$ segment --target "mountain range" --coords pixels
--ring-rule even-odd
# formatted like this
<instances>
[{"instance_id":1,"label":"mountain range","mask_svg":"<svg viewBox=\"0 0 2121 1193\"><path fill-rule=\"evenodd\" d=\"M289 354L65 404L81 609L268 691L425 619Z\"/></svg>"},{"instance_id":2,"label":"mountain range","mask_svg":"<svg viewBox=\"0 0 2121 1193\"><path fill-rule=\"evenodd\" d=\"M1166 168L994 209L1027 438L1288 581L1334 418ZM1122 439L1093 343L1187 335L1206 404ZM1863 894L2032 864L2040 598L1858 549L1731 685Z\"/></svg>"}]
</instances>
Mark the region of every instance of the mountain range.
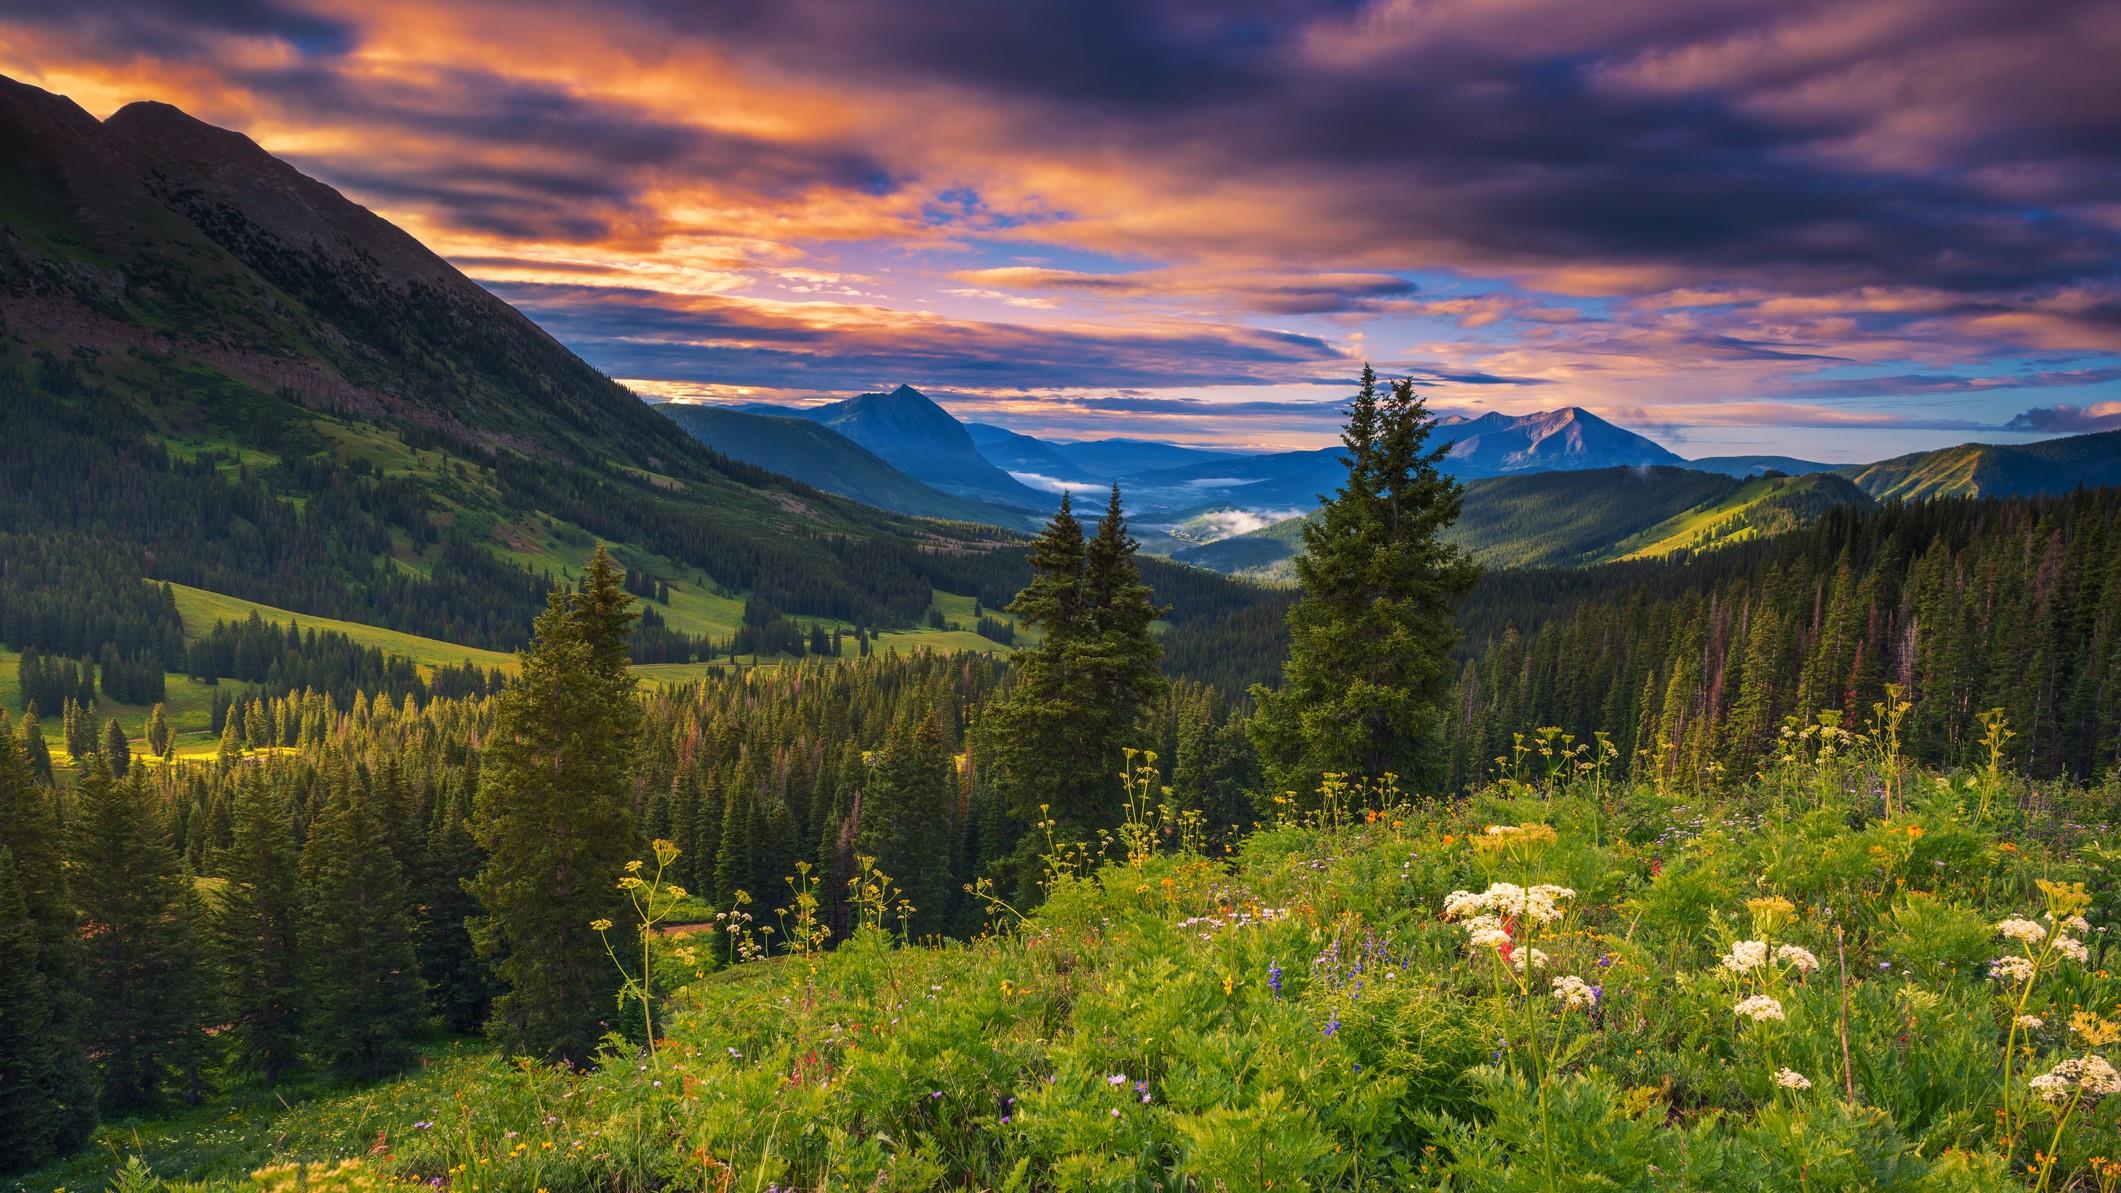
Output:
<instances>
[{"instance_id":1,"label":"mountain range","mask_svg":"<svg viewBox=\"0 0 2121 1193\"><path fill-rule=\"evenodd\" d=\"M1455 534L1484 562L1499 566L1558 566L1714 547L1792 527L1831 506L1883 500L2046 492L2121 482L2121 435L2104 433L2021 446L1969 445L1848 467L1774 455L1686 458L1578 407L1524 415L1447 416L1436 421L1431 442L1448 448L1440 467L1468 484L1465 514ZM665 408L712 445L740 459L795 474L826 489L901 512L961 517L938 504L940 489L955 479L957 493L1003 497L968 515L1018 527L1037 522L1059 488L1082 490L1118 483L1145 548L1212 570L1278 579L1300 543L1301 521L1344 477L1341 448L1251 454L1131 439L1076 441L1046 439L983 422L958 425L949 413L909 385L793 412L846 436L840 445L902 466L896 485L870 470L853 475L825 445L793 446L697 429L711 418ZM1015 490L992 481L994 469L1007 475Z\"/></svg>"},{"instance_id":2,"label":"mountain range","mask_svg":"<svg viewBox=\"0 0 2121 1193\"><path fill-rule=\"evenodd\" d=\"M2023 445L1968 444L1861 465L1798 472L1773 469L1700 470L1696 460L1686 466L1538 473L1467 481L1463 514L1451 533L1482 562L1494 566L1574 566L1711 549L1794 528L1834 507L1943 498L2024 495L2121 485L2121 432L2101 432ZM1289 562L1301 547L1302 515L1247 532L1174 550L1174 559L1230 574L1274 580L1287 578Z\"/></svg>"}]
</instances>

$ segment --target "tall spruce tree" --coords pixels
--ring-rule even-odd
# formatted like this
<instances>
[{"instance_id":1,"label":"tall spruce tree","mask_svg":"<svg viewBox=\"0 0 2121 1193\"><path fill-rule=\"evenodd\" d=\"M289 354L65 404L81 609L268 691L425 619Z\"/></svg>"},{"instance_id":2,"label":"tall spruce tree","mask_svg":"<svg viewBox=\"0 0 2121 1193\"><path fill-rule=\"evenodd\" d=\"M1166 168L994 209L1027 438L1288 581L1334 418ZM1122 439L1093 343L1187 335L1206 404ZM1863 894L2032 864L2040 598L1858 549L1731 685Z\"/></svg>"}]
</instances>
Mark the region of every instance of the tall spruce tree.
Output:
<instances>
[{"instance_id":1,"label":"tall spruce tree","mask_svg":"<svg viewBox=\"0 0 2121 1193\"><path fill-rule=\"evenodd\" d=\"M943 931L951 921L952 897L956 890L951 866L957 818L956 778L936 714L931 709L916 722L904 717L866 772L855 840L856 853L873 857L877 868L892 878L913 904L915 931L926 934Z\"/></svg>"},{"instance_id":2,"label":"tall spruce tree","mask_svg":"<svg viewBox=\"0 0 2121 1193\"><path fill-rule=\"evenodd\" d=\"M481 911L466 889L466 883L476 875L485 859L460 808L453 802L442 806L430 835L417 902L419 965L428 989L430 1010L454 1031L468 1032L484 1024L492 999L492 975L475 948L466 925Z\"/></svg>"},{"instance_id":3,"label":"tall spruce tree","mask_svg":"<svg viewBox=\"0 0 2121 1193\"><path fill-rule=\"evenodd\" d=\"M1150 627L1170 610L1154 604L1152 589L1142 581L1137 556L1139 544L1127 531L1119 487L1114 483L1097 533L1086 548L1083 586L1089 618L1089 637L1081 658L1094 692L1094 708L1102 715L1108 740L1122 747L1142 715L1163 695L1167 684L1161 670L1162 650Z\"/></svg>"},{"instance_id":4,"label":"tall spruce tree","mask_svg":"<svg viewBox=\"0 0 2121 1193\"><path fill-rule=\"evenodd\" d=\"M1008 804L1017 831L1001 830L1015 840L1023 826L1049 815L1063 835L1080 838L1117 822L1121 803L1118 778L1125 747L1136 744L1143 715L1162 687L1159 647L1148 628L1164 612L1153 604L1134 557L1139 545L1127 533L1116 486L1096 537L1086 542L1068 496L1030 552L1031 580L1007 609L1041 633L1040 641L1015 655L1015 681L1007 696L991 706L980 726L979 755ZM1016 856L999 865L1020 893L1028 893L1030 836L1025 836Z\"/></svg>"},{"instance_id":5,"label":"tall spruce tree","mask_svg":"<svg viewBox=\"0 0 2121 1193\"><path fill-rule=\"evenodd\" d=\"M141 773L119 781L100 758L90 758L77 788L69 828L68 877L79 911L84 950L82 987L88 999L83 1033L100 1069L103 1105L117 1110L150 1106L174 1086L190 1084L185 1093L195 1097L203 1049L202 992L197 895Z\"/></svg>"},{"instance_id":6,"label":"tall spruce tree","mask_svg":"<svg viewBox=\"0 0 2121 1193\"><path fill-rule=\"evenodd\" d=\"M296 1061L302 1038L303 973L298 943L300 855L294 834L294 814L289 799L271 787L257 770L249 770L239 779L234 801L232 845L220 855L220 876L226 881L218 905L209 918L208 936L221 985L221 1005L232 1044L232 1059L238 1067L260 1073L268 1083L276 1083Z\"/></svg>"},{"instance_id":7,"label":"tall spruce tree","mask_svg":"<svg viewBox=\"0 0 2121 1193\"><path fill-rule=\"evenodd\" d=\"M14 858L4 844L0 844L0 1139L8 1142L0 1152L0 1173L32 1167L56 1155L64 1108L53 1098L54 1070L58 1059L51 1034L52 993L42 971L37 930L17 876Z\"/></svg>"},{"instance_id":8,"label":"tall spruce tree","mask_svg":"<svg viewBox=\"0 0 2121 1193\"><path fill-rule=\"evenodd\" d=\"M1372 778L1393 774L1413 783L1432 781L1441 773L1439 707L1454 673L1448 655L1455 638L1454 609L1479 574L1462 549L1442 538L1461 510L1462 488L1436 468L1445 450L1426 448L1433 421L1410 380L1395 382L1381 399L1372 370L1367 365L1343 435L1348 479L1303 528L1304 549L1293 564L1302 594L1289 611L1290 646L1279 688L1254 687L1259 712L1250 723L1253 741L1276 789L1306 791L1327 771Z\"/></svg>"},{"instance_id":9,"label":"tall spruce tree","mask_svg":"<svg viewBox=\"0 0 2121 1193\"><path fill-rule=\"evenodd\" d=\"M519 677L499 696L480 776L474 832L488 859L469 889L485 910L474 935L504 990L495 1001L488 1029L506 1048L519 1053L586 1062L609 1027L619 978L590 922L620 916L624 901L615 883L634 848L631 784L640 714L627 662L633 613L621 572L600 548L585 573L579 594L554 590L522 656Z\"/></svg>"},{"instance_id":10,"label":"tall spruce tree","mask_svg":"<svg viewBox=\"0 0 2121 1193\"><path fill-rule=\"evenodd\" d=\"M42 1025L0 1043L0 1069L11 1073L37 1071L48 1113L32 1115L46 1122L51 1134L42 1137L55 1152L69 1151L83 1143L96 1122L96 1099L92 1074L81 1036L80 934L65 871L65 849L53 791L40 782L10 728L5 712L0 710L0 841L13 861L3 866L23 901L23 914L34 935L27 947L34 953L35 969L20 969L12 958L0 966L0 979L19 983L18 990L38 992L45 1009ZM34 718L25 718L25 728L34 732ZM28 1051L13 1051L18 1042Z\"/></svg>"},{"instance_id":11,"label":"tall spruce tree","mask_svg":"<svg viewBox=\"0 0 2121 1193\"><path fill-rule=\"evenodd\" d=\"M174 733L167 717L165 706L158 702L152 707L146 729L146 740L152 754L168 759L174 744Z\"/></svg>"},{"instance_id":12,"label":"tall spruce tree","mask_svg":"<svg viewBox=\"0 0 2121 1193\"><path fill-rule=\"evenodd\" d=\"M129 741L119 721L111 717L106 726L103 745L104 755L114 774L122 779L130 768L132 757Z\"/></svg>"},{"instance_id":13,"label":"tall spruce tree","mask_svg":"<svg viewBox=\"0 0 2121 1193\"><path fill-rule=\"evenodd\" d=\"M31 709L25 712L20 730L24 760L33 776L47 784L54 782L54 774L52 758L35 711Z\"/></svg>"},{"instance_id":14,"label":"tall spruce tree","mask_svg":"<svg viewBox=\"0 0 2121 1193\"><path fill-rule=\"evenodd\" d=\"M301 857L301 937L304 943L306 1037L310 1050L342 1077L363 1078L387 1074L410 1059L409 1037L424 1009L424 993L414 949L413 929L403 877L371 795L354 789L317 818Z\"/></svg>"}]
</instances>

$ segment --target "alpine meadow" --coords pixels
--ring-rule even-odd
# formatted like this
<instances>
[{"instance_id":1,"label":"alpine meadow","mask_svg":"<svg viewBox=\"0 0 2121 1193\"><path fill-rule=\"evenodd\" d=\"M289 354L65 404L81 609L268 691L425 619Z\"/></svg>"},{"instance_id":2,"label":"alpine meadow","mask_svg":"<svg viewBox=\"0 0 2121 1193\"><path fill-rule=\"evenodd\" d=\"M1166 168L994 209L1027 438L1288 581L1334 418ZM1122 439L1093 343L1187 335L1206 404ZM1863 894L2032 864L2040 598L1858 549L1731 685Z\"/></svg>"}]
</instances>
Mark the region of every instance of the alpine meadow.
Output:
<instances>
[{"instance_id":1,"label":"alpine meadow","mask_svg":"<svg viewBox=\"0 0 2121 1193\"><path fill-rule=\"evenodd\" d=\"M1551 0L1238 4L783 0L768 6L309 0L0 6L0 1193L1264 1193L1268 1191L2121 1193L2121 722L2121 9L2091 0L1587 5Z\"/></svg>"}]
</instances>

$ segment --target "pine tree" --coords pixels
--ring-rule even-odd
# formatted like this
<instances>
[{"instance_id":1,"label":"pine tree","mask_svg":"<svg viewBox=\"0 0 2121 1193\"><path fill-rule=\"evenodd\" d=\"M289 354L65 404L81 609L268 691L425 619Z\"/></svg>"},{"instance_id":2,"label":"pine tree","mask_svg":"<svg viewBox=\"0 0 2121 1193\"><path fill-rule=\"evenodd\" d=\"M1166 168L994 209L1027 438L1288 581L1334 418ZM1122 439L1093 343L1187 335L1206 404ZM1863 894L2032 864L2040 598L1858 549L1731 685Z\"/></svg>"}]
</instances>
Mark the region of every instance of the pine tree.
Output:
<instances>
[{"instance_id":1,"label":"pine tree","mask_svg":"<svg viewBox=\"0 0 2121 1193\"><path fill-rule=\"evenodd\" d=\"M1447 654L1455 637L1454 610L1478 573L1461 549L1441 537L1458 516L1463 490L1436 469L1444 449L1426 449L1432 422L1411 381L1396 382L1382 401L1367 365L1343 435L1348 473L1346 482L1303 527L1304 549L1293 565L1303 593L1289 611L1290 646L1279 689L1253 688L1259 708L1250 730L1271 782L1279 789L1308 791L1324 772L1428 781L1441 771L1439 706L1454 672Z\"/></svg>"},{"instance_id":2,"label":"pine tree","mask_svg":"<svg viewBox=\"0 0 2121 1193\"><path fill-rule=\"evenodd\" d=\"M118 720L112 717L106 726L103 748L104 755L115 776L123 778L130 768L132 757L129 741Z\"/></svg>"},{"instance_id":3,"label":"pine tree","mask_svg":"<svg viewBox=\"0 0 2121 1193\"><path fill-rule=\"evenodd\" d=\"M752 886L756 846L754 828L758 821L753 781L740 771L733 771L724 792L722 825L716 855L713 889L719 902L728 903L739 890L749 893Z\"/></svg>"},{"instance_id":4,"label":"pine tree","mask_svg":"<svg viewBox=\"0 0 2121 1193\"><path fill-rule=\"evenodd\" d=\"M1086 543L1067 496L1030 554L1032 578L1007 609L1043 634L1040 642L1017 653L1014 688L990 710L982 726L981 755L995 768L997 784L1011 795L1013 813L1026 823L1050 815L1068 835L1083 835L1117 820L1119 801L1117 774L1148 704L1161 689L1160 651L1148 628L1162 614L1139 579L1135 541L1127 535L1116 488L1096 540Z\"/></svg>"},{"instance_id":5,"label":"pine tree","mask_svg":"<svg viewBox=\"0 0 2121 1193\"><path fill-rule=\"evenodd\" d=\"M351 1078L375 1077L401 1068L410 1055L408 1039L423 1011L425 994L419 974L403 876L369 796L349 791L343 801L322 812L301 855L301 936L305 961L305 1035L310 1049L339 1075Z\"/></svg>"},{"instance_id":6,"label":"pine tree","mask_svg":"<svg viewBox=\"0 0 2121 1193\"><path fill-rule=\"evenodd\" d=\"M25 712L20 731L25 762L33 776L47 784L54 782L54 773L51 755L34 710Z\"/></svg>"},{"instance_id":7,"label":"pine tree","mask_svg":"<svg viewBox=\"0 0 2121 1193\"><path fill-rule=\"evenodd\" d=\"M92 712L70 696L62 707L62 729L67 751L71 758L78 763L96 750L96 737Z\"/></svg>"},{"instance_id":8,"label":"pine tree","mask_svg":"<svg viewBox=\"0 0 2121 1193\"><path fill-rule=\"evenodd\" d=\"M1095 708L1104 718L1108 740L1119 747L1146 710L1164 694L1166 683L1161 670L1162 650L1150 628L1170 610L1154 603L1151 588L1142 581L1136 555L1140 544L1128 534L1118 484L1113 484L1104 518L1085 552L1084 587L1092 636L1082 656L1095 692Z\"/></svg>"},{"instance_id":9,"label":"pine tree","mask_svg":"<svg viewBox=\"0 0 2121 1193\"><path fill-rule=\"evenodd\" d=\"M873 857L877 868L892 878L914 906L913 922L927 932L940 932L949 922L953 890L951 868L953 829L956 816L955 779L936 715L931 711L916 724L903 719L867 771L855 841L855 853Z\"/></svg>"},{"instance_id":10,"label":"pine tree","mask_svg":"<svg viewBox=\"0 0 2121 1193\"><path fill-rule=\"evenodd\" d=\"M444 807L430 835L417 904L419 965L428 989L430 1010L455 1032L470 1032L485 1022L492 1001L491 972L478 956L466 926L481 910L464 887L485 862L464 815L454 807Z\"/></svg>"},{"instance_id":11,"label":"pine tree","mask_svg":"<svg viewBox=\"0 0 2121 1193\"><path fill-rule=\"evenodd\" d=\"M627 663L633 613L618 570L599 548L577 596L556 589L534 627L532 644L522 655L519 677L498 698L480 777L474 833L489 857L470 890L485 910L475 937L505 991L495 1001L488 1029L508 1048L520 1053L585 1061L607 1029L618 979L590 922L620 916L623 901L615 883L634 846L631 781L640 713Z\"/></svg>"},{"instance_id":12,"label":"pine tree","mask_svg":"<svg viewBox=\"0 0 2121 1193\"><path fill-rule=\"evenodd\" d=\"M0 1138L9 1144L0 1154L0 1173L36 1166L56 1154L65 1110L53 1099L56 1058L51 1020L52 993L42 971L37 930L17 877L14 856L0 843Z\"/></svg>"},{"instance_id":13,"label":"pine tree","mask_svg":"<svg viewBox=\"0 0 2121 1193\"><path fill-rule=\"evenodd\" d=\"M141 775L120 782L101 759L91 759L77 787L69 832L68 875L79 910L84 950L82 987L89 1002L83 1033L101 1072L104 1106L129 1110L150 1105L174 1082L196 1071L203 1041L195 892Z\"/></svg>"},{"instance_id":14,"label":"pine tree","mask_svg":"<svg viewBox=\"0 0 2121 1193\"><path fill-rule=\"evenodd\" d=\"M238 785L234 803L232 845L220 857L224 889L208 925L211 954L219 971L222 1002L233 1046L233 1059L239 1067L261 1073L267 1083L276 1083L295 1062L301 1041L302 969L298 946L299 854L293 832L293 812L289 802L254 771L246 773Z\"/></svg>"},{"instance_id":15,"label":"pine tree","mask_svg":"<svg viewBox=\"0 0 2121 1193\"><path fill-rule=\"evenodd\" d=\"M174 744L174 734L167 718L165 706L161 703L156 703L151 710L146 730L146 740L152 754L166 759L170 757Z\"/></svg>"},{"instance_id":16,"label":"pine tree","mask_svg":"<svg viewBox=\"0 0 2121 1193\"><path fill-rule=\"evenodd\" d=\"M229 713L221 728L217 757L219 764L225 768L231 766L243 756L245 749L240 705L230 707Z\"/></svg>"},{"instance_id":17,"label":"pine tree","mask_svg":"<svg viewBox=\"0 0 2121 1193\"><path fill-rule=\"evenodd\" d=\"M96 1103L91 1072L81 1036L80 935L65 872L65 848L52 789L39 782L10 729L5 712L0 710L0 842L13 861L0 864L0 877L12 882L23 902L23 915L34 934L28 947L34 951L36 971L18 968L12 960L0 962L0 981L15 981L40 993L45 1008L42 1027L19 1038L33 1041L37 1056L18 1055L0 1044L0 1071L37 1069L44 1084L43 1100L51 1107L49 1143L59 1153L79 1147L95 1124ZM34 717L25 717L25 728L35 734ZM41 746L41 735L28 738Z\"/></svg>"}]
</instances>

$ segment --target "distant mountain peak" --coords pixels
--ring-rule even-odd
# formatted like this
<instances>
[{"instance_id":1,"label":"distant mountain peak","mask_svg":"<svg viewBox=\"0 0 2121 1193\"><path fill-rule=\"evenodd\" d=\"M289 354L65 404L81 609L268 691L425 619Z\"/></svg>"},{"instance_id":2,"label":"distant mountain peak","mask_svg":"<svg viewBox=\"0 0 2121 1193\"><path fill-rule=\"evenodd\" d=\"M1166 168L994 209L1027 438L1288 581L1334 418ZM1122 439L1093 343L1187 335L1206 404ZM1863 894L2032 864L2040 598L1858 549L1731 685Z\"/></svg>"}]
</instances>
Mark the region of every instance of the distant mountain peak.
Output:
<instances>
[{"instance_id":1,"label":"distant mountain peak","mask_svg":"<svg viewBox=\"0 0 2121 1193\"><path fill-rule=\"evenodd\" d=\"M1580 406L1569 406L1517 416L1492 411L1473 416L1456 416L1437 419L1436 442L1449 445L1449 458L1462 475L1491 475L1523 471L1653 465L1681 466L1685 461L1652 440L1614 424Z\"/></svg>"},{"instance_id":2,"label":"distant mountain peak","mask_svg":"<svg viewBox=\"0 0 2121 1193\"><path fill-rule=\"evenodd\" d=\"M965 426L928 396L907 383L887 392L874 392L831 403L776 411L824 424L912 477L951 494L1022 509L1038 509L1045 504L1044 496L1024 486L982 456ZM761 412L772 408L753 405L746 408Z\"/></svg>"}]
</instances>

